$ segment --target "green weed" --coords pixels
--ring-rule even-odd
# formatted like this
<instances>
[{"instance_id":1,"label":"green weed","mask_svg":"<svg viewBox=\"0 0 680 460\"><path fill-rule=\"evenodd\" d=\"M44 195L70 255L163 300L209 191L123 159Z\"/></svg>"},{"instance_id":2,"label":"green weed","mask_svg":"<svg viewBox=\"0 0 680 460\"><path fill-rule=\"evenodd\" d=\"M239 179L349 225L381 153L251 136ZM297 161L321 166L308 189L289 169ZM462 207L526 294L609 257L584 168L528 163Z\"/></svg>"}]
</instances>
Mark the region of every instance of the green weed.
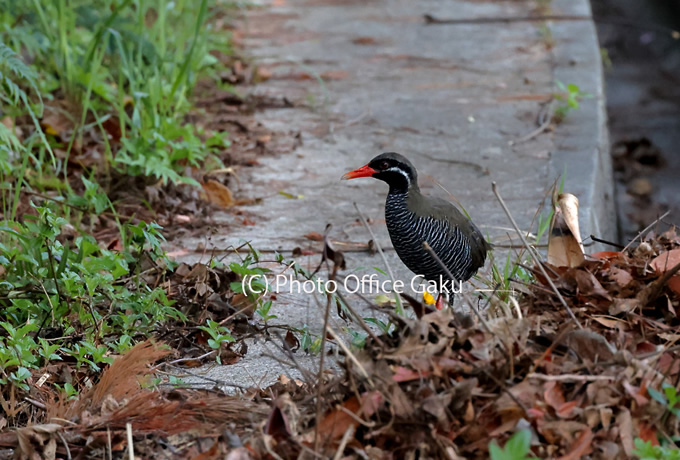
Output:
<instances>
[{"instance_id":1,"label":"green weed","mask_svg":"<svg viewBox=\"0 0 680 460\"><path fill-rule=\"evenodd\" d=\"M565 84L557 80L556 84L558 91L553 94L554 99L560 102L559 103L553 112L553 119L557 124L561 123L572 110L576 110L580 107L580 103L583 99L592 98L592 94L583 91L575 84Z\"/></svg>"},{"instance_id":2,"label":"green weed","mask_svg":"<svg viewBox=\"0 0 680 460\"><path fill-rule=\"evenodd\" d=\"M637 456L642 460L680 460L680 449L674 447L659 445L654 446L650 441L644 441L637 437L634 441L635 449L632 453Z\"/></svg>"},{"instance_id":3,"label":"green weed","mask_svg":"<svg viewBox=\"0 0 680 460\"><path fill-rule=\"evenodd\" d=\"M489 452L491 460L528 460L536 458L534 457L529 457L530 450L531 434L530 430L522 430L517 432L508 440L502 449L494 440L489 445Z\"/></svg>"},{"instance_id":4,"label":"green weed","mask_svg":"<svg viewBox=\"0 0 680 460\"><path fill-rule=\"evenodd\" d=\"M124 225L128 245L122 252L103 250L91 236L80 236L70 242L60 239L67 222L47 206L33 206L38 216L26 215L24 223L5 221L0 228L0 264L4 273L0 286L0 323L5 332L0 335L0 383L11 382L23 389L23 381L31 375L26 370L37 369L54 360L70 358L79 366L86 366L97 372L102 364L110 364L109 352L129 349L132 336L150 336L158 322L187 320L182 313L175 309L163 290L147 286L140 278L140 269L146 263L163 263L164 256L161 246L163 239L156 224ZM59 341L41 339L38 334L47 327L58 332Z\"/></svg>"}]
</instances>

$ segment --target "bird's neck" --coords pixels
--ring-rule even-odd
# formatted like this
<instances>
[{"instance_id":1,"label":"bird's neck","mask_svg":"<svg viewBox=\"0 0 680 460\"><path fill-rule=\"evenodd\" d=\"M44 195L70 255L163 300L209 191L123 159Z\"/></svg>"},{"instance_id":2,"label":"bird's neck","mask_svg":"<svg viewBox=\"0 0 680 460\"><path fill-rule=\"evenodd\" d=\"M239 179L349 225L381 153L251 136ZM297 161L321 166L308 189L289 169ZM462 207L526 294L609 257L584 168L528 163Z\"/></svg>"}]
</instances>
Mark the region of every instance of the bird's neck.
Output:
<instances>
[{"instance_id":1,"label":"bird's neck","mask_svg":"<svg viewBox=\"0 0 680 460\"><path fill-rule=\"evenodd\" d=\"M399 187L390 185L389 193L386 198L387 205L396 208L411 209L410 202L411 202L420 195L420 191L417 186Z\"/></svg>"},{"instance_id":2,"label":"bird's neck","mask_svg":"<svg viewBox=\"0 0 680 460\"><path fill-rule=\"evenodd\" d=\"M420 192L419 188L417 184L405 183L399 183L395 184L389 184L389 195L398 196L403 196L404 198L410 195L419 194Z\"/></svg>"}]
</instances>

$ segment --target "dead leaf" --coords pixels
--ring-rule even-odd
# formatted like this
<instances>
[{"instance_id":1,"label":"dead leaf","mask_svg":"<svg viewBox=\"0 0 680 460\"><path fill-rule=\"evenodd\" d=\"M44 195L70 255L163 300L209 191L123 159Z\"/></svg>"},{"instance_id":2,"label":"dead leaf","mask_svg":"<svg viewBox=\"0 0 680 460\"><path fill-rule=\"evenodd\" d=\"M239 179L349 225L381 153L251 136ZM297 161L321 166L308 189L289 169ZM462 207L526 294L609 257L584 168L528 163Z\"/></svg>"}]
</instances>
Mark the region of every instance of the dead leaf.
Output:
<instances>
[{"instance_id":1,"label":"dead leaf","mask_svg":"<svg viewBox=\"0 0 680 460\"><path fill-rule=\"evenodd\" d=\"M55 434L64 429L60 424L50 423L52 424L31 425L15 430L19 444L17 451L17 457L23 460L54 460L56 457L57 436Z\"/></svg>"},{"instance_id":2,"label":"dead leaf","mask_svg":"<svg viewBox=\"0 0 680 460\"><path fill-rule=\"evenodd\" d=\"M578 219L578 200L574 195L568 194L560 194L554 206L555 210L551 224L551 229L548 244L548 255L547 259L548 263L560 267L576 267L581 265L585 260L583 248L581 241Z\"/></svg>"},{"instance_id":3,"label":"dead leaf","mask_svg":"<svg viewBox=\"0 0 680 460\"><path fill-rule=\"evenodd\" d=\"M328 81L337 80L343 80L347 78L348 78L349 74L348 72L340 70L335 70L333 71L328 71L321 73L320 77L324 80Z\"/></svg>"},{"instance_id":4,"label":"dead leaf","mask_svg":"<svg viewBox=\"0 0 680 460\"><path fill-rule=\"evenodd\" d=\"M601 335L596 332L585 329L571 331L564 336L563 343L570 348L583 359L587 359L594 362L596 360L603 361L607 361L612 359L617 350Z\"/></svg>"},{"instance_id":5,"label":"dead leaf","mask_svg":"<svg viewBox=\"0 0 680 460\"><path fill-rule=\"evenodd\" d=\"M590 254L589 255L589 256L596 259L607 260L611 260L616 259L622 256L622 252L608 251L600 251L602 252L598 252Z\"/></svg>"},{"instance_id":6,"label":"dead leaf","mask_svg":"<svg viewBox=\"0 0 680 460\"><path fill-rule=\"evenodd\" d=\"M609 307L609 311L608 309L610 315L617 315L621 313L628 313L640 308L642 303L636 298L628 298L624 299L618 298L614 298L612 303Z\"/></svg>"},{"instance_id":7,"label":"dead leaf","mask_svg":"<svg viewBox=\"0 0 680 460\"><path fill-rule=\"evenodd\" d=\"M217 441L213 443L211 448L204 452L202 452L198 455L193 457L192 460L215 460L221 457L220 447L220 443Z\"/></svg>"},{"instance_id":8,"label":"dead leaf","mask_svg":"<svg viewBox=\"0 0 680 460\"><path fill-rule=\"evenodd\" d=\"M657 430L651 425L644 423L640 423L638 426L639 432L639 436L642 440L646 442L650 442L654 446L659 446L658 435Z\"/></svg>"},{"instance_id":9,"label":"dead leaf","mask_svg":"<svg viewBox=\"0 0 680 460\"><path fill-rule=\"evenodd\" d=\"M650 266L660 273L664 273L680 263L680 247L672 250L664 252L655 258L650 262ZM672 291L679 295L680 295L680 275L675 275L668 280L667 285Z\"/></svg>"},{"instance_id":10,"label":"dead leaf","mask_svg":"<svg viewBox=\"0 0 680 460\"><path fill-rule=\"evenodd\" d=\"M595 277L593 274L586 270L582 269L578 269L574 271L574 277L577 283L579 293L586 296L597 296L607 300L611 300L611 296Z\"/></svg>"},{"instance_id":11,"label":"dead leaf","mask_svg":"<svg viewBox=\"0 0 680 460\"><path fill-rule=\"evenodd\" d=\"M302 236L306 237L304 238L314 241L323 241L324 236L317 232L311 232Z\"/></svg>"},{"instance_id":12,"label":"dead leaf","mask_svg":"<svg viewBox=\"0 0 680 460\"><path fill-rule=\"evenodd\" d=\"M293 352L297 351L300 347L300 342L292 331L288 330L286 333L284 340L289 350L293 351Z\"/></svg>"},{"instance_id":13,"label":"dead leaf","mask_svg":"<svg viewBox=\"0 0 680 460\"><path fill-rule=\"evenodd\" d=\"M61 136L72 130L74 125L73 119L69 118L67 104L63 102L57 102L57 104L53 106L45 106L44 111L44 115L41 121L41 125L45 133L54 136Z\"/></svg>"},{"instance_id":14,"label":"dead leaf","mask_svg":"<svg viewBox=\"0 0 680 460\"><path fill-rule=\"evenodd\" d=\"M634 447L634 438L632 420L630 412L626 407L622 407L616 419L617 424L619 428L619 435L627 457L632 459Z\"/></svg>"},{"instance_id":15,"label":"dead leaf","mask_svg":"<svg viewBox=\"0 0 680 460\"><path fill-rule=\"evenodd\" d=\"M226 460L251 460L252 458L248 449L244 447L240 447L229 451L225 459Z\"/></svg>"},{"instance_id":16,"label":"dead leaf","mask_svg":"<svg viewBox=\"0 0 680 460\"><path fill-rule=\"evenodd\" d=\"M676 295L680 296L680 276L676 275L675 275L668 281L667 285Z\"/></svg>"},{"instance_id":17,"label":"dead leaf","mask_svg":"<svg viewBox=\"0 0 680 460\"><path fill-rule=\"evenodd\" d=\"M583 430L580 435L577 439L573 444L567 454L559 458L558 460L577 460L583 457L592 451L591 443L594 437L593 432L588 428Z\"/></svg>"},{"instance_id":18,"label":"dead leaf","mask_svg":"<svg viewBox=\"0 0 680 460\"><path fill-rule=\"evenodd\" d=\"M363 395L360 402L354 397L352 397L331 411L322 419L318 428L318 432L324 444L332 442L338 441L350 427L356 427L359 423L358 419L372 415L382 403L382 396L374 392ZM308 442L313 441L314 435L314 428L302 438Z\"/></svg>"},{"instance_id":19,"label":"dead leaf","mask_svg":"<svg viewBox=\"0 0 680 460\"><path fill-rule=\"evenodd\" d=\"M265 67L259 66L257 68L253 77L253 83L265 82L266 81L272 78L273 74L271 70Z\"/></svg>"},{"instance_id":20,"label":"dead leaf","mask_svg":"<svg viewBox=\"0 0 680 460\"><path fill-rule=\"evenodd\" d=\"M625 379L622 384L627 393L634 399L638 406L644 406L648 404L650 400L642 393L646 393L646 390L642 390L641 388L634 386Z\"/></svg>"},{"instance_id":21,"label":"dead leaf","mask_svg":"<svg viewBox=\"0 0 680 460\"><path fill-rule=\"evenodd\" d=\"M373 37L367 36L360 36L362 37L357 37L353 39L352 38L352 43L359 45L373 45L377 44L377 40Z\"/></svg>"},{"instance_id":22,"label":"dead leaf","mask_svg":"<svg viewBox=\"0 0 680 460\"><path fill-rule=\"evenodd\" d=\"M612 267L609 273L609 278L616 282L617 285L622 288L628 286L633 280L632 275L627 271L617 267Z\"/></svg>"},{"instance_id":23,"label":"dead leaf","mask_svg":"<svg viewBox=\"0 0 680 460\"><path fill-rule=\"evenodd\" d=\"M680 247L672 250L664 252L655 258L650 262L650 266L655 269L659 273L664 273L680 263Z\"/></svg>"},{"instance_id":24,"label":"dead leaf","mask_svg":"<svg viewBox=\"0 0 680 460\"><path fill-rule=\"evenodd\" d=\"M292 436L289 427L286 416L280 408L276 404L270 413L270 414L264 429L265 434L272 436L275 440L280 441L284 439L288 439Z\"/></svg>"},{"instance_id":25,"label":"dead leaf","mask_svg":"<svg viewBox=\"0 0 680 460\"><path fill-rule=\"evenodd\" d=\"M224 184L212 179L208 179L207 181L201 184L203 188L205 196L205 200L213 204L226 208L236 205L232 192Z\"/></svg>"}]
</instances>

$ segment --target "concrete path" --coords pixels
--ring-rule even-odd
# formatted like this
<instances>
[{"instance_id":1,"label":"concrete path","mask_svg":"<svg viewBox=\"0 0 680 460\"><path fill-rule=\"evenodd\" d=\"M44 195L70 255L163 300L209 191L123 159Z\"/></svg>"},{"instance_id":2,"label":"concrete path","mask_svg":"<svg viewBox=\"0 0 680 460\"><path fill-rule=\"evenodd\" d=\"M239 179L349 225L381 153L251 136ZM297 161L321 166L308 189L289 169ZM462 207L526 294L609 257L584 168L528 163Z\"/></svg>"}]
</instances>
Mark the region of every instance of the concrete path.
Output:
<instances>
[{"instance_id":1,"label":"concrete path","mask_svg":"<svg viewBox=\"0 0 680 460\"><path fill-rule=\"evenodd\" d=\"M333 224L332 239L365 243L372 237L358 221L354 201L370 220L397 278L408 280L413 276L398 260L391 246L384 224L385 183L369 179L341 183L340 176L385 151L397 151L409 157L419 170L423 192L447 197L435 179L461 203L481 229L495 242L508 233L510 225L490 188L494 180L520 225L527 229L549 187L565 171L565 189L580 197L582 234L615 239L615 223L599 50L587 0L517 1L451 0L408 1L275 0L248 12L244 25L246 50L274 76L253 89L256 93L290 99L296 108L270 109L256 114L257 119L275 131L301 131L303 144L291 155L261 159L262 165L241 179L241 197L266 197L261 204L244 209L255 225L241 226L229 212L215 218L225 225L211 239L211 244L222 249L248 239L255 248L281 251L288 258L295 247L319 249L319 245L302 236L311 232L323 233L326 224ZM252 346L246 358L235 365L211 369L211 377L247 385L266 385L290 369L260 355L265 350L277 355L277 348L262 343ZM555 80L575 84L595 97L583 101L554 131L543 132L526 141L510 145L536 129L539 115L555 90ZM307 325L318 334L322 312L311 296L279 296L272 310L283 324ZM355 252L346 254L348 268L385 266L379 256ZM504 20L539 15L570 16L561 20ZM439 20L457 20L457 23L426 23L425 14ZM346 325L333 314L337 331ZM318 263L319 255L306 260L310 267ZM199 241L183 241L183 247L194 247ZM319 358L301 359L311 367Z\"/></svg>"}]
</instances>

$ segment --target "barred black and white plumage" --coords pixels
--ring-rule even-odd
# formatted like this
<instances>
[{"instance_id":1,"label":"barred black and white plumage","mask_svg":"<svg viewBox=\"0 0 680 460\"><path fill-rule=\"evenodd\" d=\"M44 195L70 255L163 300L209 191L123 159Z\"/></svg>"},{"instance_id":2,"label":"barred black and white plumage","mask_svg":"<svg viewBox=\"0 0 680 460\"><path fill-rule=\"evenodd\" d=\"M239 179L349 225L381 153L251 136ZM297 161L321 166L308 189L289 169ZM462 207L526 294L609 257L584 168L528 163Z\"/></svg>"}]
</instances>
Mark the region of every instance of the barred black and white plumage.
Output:
<instances>
[{"instance_id":1,"label":"barred black and white plumage","mask_svg":"<svg viewBox=\"0 0 680 460\"><path fill-rule=\"evenodd\" d=\"M390 187L386 200L385 215L387 227L394 247L399 257L410 270L428 280L450 280L443 268L423 247L423 243L427 242L451 273L456 281L467 281L485 262L486 254L490 247L477 227L451 203L445 200L422 195L418 187L416 170L406 158L396 153L385 153L376 157L366 166L346 174L343 178L347 179L370 176L385 181Z\"/></svg>"}]
</instances>

